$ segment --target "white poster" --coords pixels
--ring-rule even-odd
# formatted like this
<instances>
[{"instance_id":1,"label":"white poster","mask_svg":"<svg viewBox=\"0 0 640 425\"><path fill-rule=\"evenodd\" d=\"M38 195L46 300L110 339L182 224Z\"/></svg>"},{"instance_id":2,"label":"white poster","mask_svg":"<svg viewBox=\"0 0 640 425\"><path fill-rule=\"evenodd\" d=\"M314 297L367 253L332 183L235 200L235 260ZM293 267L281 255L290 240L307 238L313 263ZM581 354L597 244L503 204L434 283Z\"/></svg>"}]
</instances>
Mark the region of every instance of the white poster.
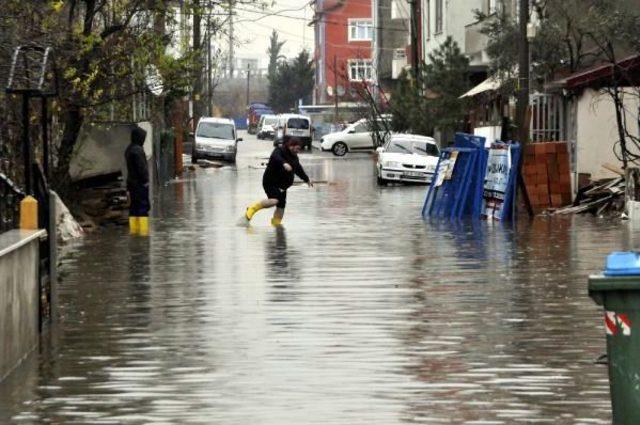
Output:
<instances>
[{"instance_id":1,"label":"white poster","mask_svg":"<svg viewBox=\"0 0 640 425\"><path fill-rule=\"evenodd\" d=\"M502 144L492 144L489 153L484 184L484 203L483 210L487 218L493 218L500 219L501 217L511 169L511 155L509 146Z\"/></svg>"}]
</instances>

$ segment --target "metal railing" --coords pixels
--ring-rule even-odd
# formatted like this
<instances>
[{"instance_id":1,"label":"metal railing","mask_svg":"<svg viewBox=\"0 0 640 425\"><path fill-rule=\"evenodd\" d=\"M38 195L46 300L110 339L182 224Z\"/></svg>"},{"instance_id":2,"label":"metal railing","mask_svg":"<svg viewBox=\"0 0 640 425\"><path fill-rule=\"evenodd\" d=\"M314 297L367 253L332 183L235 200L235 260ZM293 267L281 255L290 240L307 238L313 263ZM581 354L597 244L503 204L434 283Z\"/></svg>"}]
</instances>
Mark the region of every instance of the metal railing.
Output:
<instances>
[{"instance_id":1,"label":"metal railing","mask_svg":"<svg viewBox=\"0 0 640 425\"><path fill-rule=\"evenodd\" d=\"M17 228L19 225L19 208L21 200L24 198L25 194L19 189L15 183L4 174L0 173L0 233Z\"/></svg>"}]
</instances>

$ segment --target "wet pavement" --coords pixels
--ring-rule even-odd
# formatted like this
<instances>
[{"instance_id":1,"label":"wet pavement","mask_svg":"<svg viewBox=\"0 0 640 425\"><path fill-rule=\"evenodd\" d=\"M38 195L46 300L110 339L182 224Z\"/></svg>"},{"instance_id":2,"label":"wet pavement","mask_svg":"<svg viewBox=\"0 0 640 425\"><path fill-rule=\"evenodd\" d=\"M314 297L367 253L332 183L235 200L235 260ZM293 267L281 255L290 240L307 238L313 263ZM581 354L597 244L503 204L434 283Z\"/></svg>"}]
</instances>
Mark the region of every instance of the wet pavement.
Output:
<instances>
[{"instance_id":1,"label":"wet pavement","mask_svg":"<svg viewBox=\"0 0 640 425\"><path fill-rule=\"evenodd\" d=\"M62 320L40 348L0 385L0 424L382 424L606 424L611 422L606 368L592 363L604 350L604 331L599 309L586 295L587 275L601 269L606 253L636 245L626 225L587 217L520 222L518 230L495 223L457 224L424 222L419 215L426 188L418 186L377 188L368 154L337 159L325 154L305 154L302 161L312 178L329 182L310 189L297 185L290 190L284 229L269 227L270 212L259 212L251 229L235 226L246 204L262 196L260 159L269 154L269 142L244 141L237 167L201 170L158 191L150 239L130 238L125 229L113 228L91 235L66 249L60 293Z\"/></svg>"}]
</instances>

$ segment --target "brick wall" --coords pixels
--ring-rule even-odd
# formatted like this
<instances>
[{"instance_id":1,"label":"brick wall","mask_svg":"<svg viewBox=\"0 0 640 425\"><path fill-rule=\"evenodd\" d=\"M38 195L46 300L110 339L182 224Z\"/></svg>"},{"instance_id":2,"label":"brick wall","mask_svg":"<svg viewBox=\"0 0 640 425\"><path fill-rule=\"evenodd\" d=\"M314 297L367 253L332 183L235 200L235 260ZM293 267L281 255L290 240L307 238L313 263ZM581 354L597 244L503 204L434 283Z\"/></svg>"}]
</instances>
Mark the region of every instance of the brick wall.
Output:
<instances>
[{"instance_id":1,"label":"brick wall","mask_svg":"<svg viewBox=\"0 0 640 425\"><path fill-rule=\"evenodd\" d=\"M533 208L537 212L550 208L558 208L570 204L572 200L571 175L567 142L541 142L531 144L526 147L523 168L523 176Z\"/></svg>"}]
</instances>

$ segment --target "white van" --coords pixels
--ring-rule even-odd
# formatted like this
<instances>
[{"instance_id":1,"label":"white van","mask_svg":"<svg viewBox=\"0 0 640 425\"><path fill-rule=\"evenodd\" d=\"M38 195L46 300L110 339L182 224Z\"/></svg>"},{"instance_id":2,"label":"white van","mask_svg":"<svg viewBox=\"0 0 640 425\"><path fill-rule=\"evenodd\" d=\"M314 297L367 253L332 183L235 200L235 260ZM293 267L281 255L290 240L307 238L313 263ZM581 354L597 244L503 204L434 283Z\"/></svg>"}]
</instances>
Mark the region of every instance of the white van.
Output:
<instances>
[{"instance_id":1,"label":"white van","mask_svg":"<svg viewBox=\"0 0 640 425\"><path fill-rule=\"evenodd\" d=\"M220 118L202 117L199 121L194 135L195 139L192 152L192 163L196 163L201 158L220 158L235 163L237 151L237 143L243 139L237 137L236 128L233 120L226 118Z\"/></svg>"},{"instance_id":2,"label":"white van","mask_svg":"<svg viewBox=\"0 0 640 425\"><path fill-rule=\"evenodd\" d=\"M261 116L260 120L257 127L258 131L257 136L258 139L275 139L275 128L278 122L278 116L265 114Z\"/></svg>"},{"instance_id":3,"label":"white van","mask_svg":"<svg viewBox=\"0 0 640 425\"><path fill-rule=\"evenodd\" d=\"M310 118L307 116L295 114L283 114L278 116L278 120L274 145L281 143L285 135L300 138L302 141L302 147L311 150L312 144L312 127Z\"/></svg>"}]
</instances>

